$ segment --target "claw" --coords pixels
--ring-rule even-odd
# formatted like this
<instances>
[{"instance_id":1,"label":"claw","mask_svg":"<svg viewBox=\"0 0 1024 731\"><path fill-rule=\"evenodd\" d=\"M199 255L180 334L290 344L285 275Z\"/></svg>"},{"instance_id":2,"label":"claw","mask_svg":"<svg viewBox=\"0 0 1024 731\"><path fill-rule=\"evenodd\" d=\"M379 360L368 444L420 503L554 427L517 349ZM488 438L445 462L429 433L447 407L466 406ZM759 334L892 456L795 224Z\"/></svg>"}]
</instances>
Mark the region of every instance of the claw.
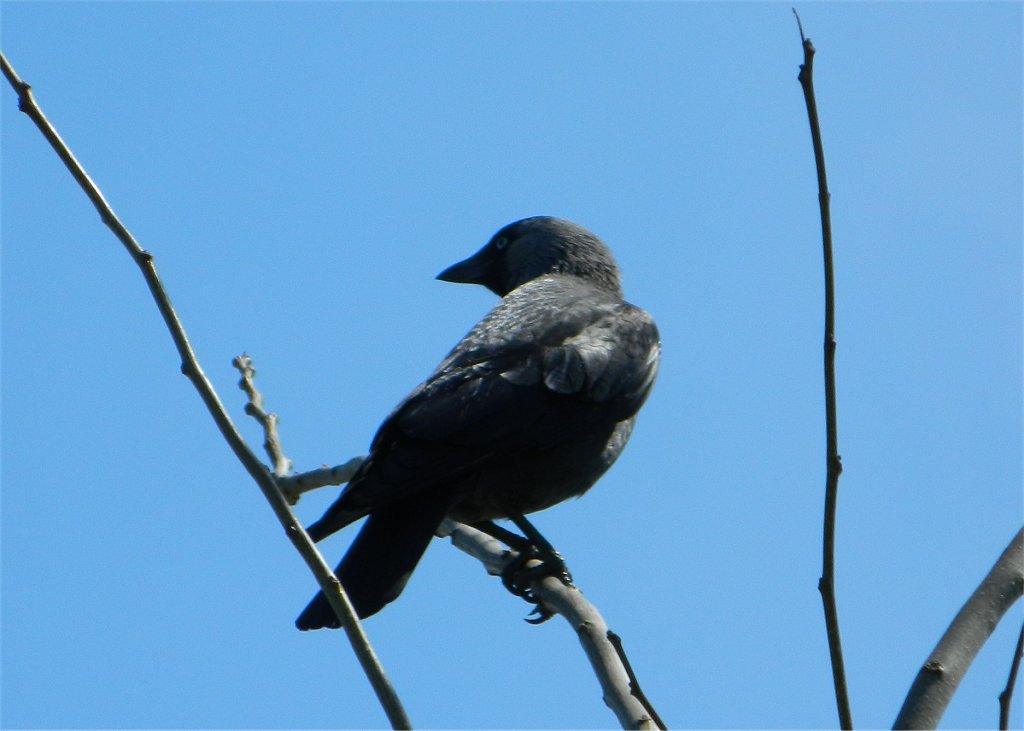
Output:
<instances>
[{"instance_id":1,"label":"claw","mask_svg":"<svg viewBox=\"0 0 1024 731\"><path fill-rule=\"evenodd\" d=\"M526 536L522 537L489 521L473 524L479 529L511 547L518 553L500 573L501 582L509 592L535 606L525 621L532 624L541 624L555 615L545 608L530 586L534 581L550 576L558 579L568 586L572 586L573 580L564 559L538 531L522 515L509 517ZM527 565L534 560L536 565Z\"/></svg>"},{"instance_id":2,"label":"claw","mask_svg":"<svg viewBox=\"0 0 1024 731\"><path fill-rule=\"evenodd\" d=\"M506 589L514 595L525 599L530 596L529 581L523 582L519 575L524 571L525 564L535 556L524 551L518 554L503 570L501 574L501 580Z\"/></svg>"},{"instance_id":3,"label":"claw","mask_svg":"<svg viewBox=\"0 0 1024 731\"><path fill-rule=\"evenodd\" d=\"M533 625L539 625L549 620L555 613L548 610L538 603L526 618L525 616L524 621ZM538 615L537 617L531 618L532 615Z\"/></svg>"},{"instance_id":4,"label":"claw","mask_svg":"<svg viewBox=\"0 0 1024 731\"><path fill-rule=\"evenodd\" d=\"M523 619L528 623L536 625L544 623L555 614L543 606L541 601L531 588L532 582L552 575L567 585L572 585L572 578L562 557L556 551L547 552L535 548L529 551L523 551L502 570L501 580L508 591L534 605L530 615ZM526 565L533 560L541 562L531 566Z\"/></svg>"}]
</instances>

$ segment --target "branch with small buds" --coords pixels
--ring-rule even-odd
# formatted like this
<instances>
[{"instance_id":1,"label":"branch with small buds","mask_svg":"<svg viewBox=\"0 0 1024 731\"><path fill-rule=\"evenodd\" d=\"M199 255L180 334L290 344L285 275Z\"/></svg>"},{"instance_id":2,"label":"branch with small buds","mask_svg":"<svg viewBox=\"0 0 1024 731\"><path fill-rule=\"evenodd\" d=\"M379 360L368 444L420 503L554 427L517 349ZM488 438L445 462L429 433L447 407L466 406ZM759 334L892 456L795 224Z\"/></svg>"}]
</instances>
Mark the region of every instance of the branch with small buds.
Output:
<instances>
[{"instance_id":1,"label":"branch with small buds","mask_svg":"<svg viewBox=\"0 0 1024 731\"><path fill-rule=\"evenodd\" d=\"M278 429L278 416L265 410L263 397L255 384L256 371L251 357L244 353L233 359L232 364L242 374L238 387L248 395L245 413L255 418L264 430L264 448L270 460L278 486L290 505L296 505L303 493L326 486L344 485L355 475L365 458L356 456L343 464L332 467L326 466L307 472L290 475L294 463L284 453Z\"/></svg>"}]
</instances>

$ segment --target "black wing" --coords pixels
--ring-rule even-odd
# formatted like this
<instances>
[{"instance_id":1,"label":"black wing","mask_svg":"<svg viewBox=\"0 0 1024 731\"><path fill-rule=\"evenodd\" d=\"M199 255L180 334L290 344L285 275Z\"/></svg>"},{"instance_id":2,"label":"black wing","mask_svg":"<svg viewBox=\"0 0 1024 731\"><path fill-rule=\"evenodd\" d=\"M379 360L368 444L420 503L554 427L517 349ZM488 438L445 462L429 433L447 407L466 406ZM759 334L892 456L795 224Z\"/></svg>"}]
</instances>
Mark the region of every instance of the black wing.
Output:
<instances>
[{"instance_id":1,"label":"black wing","mask_svg":"<svg viewBox=\"0 0 1024 731\"><path fill-rule=\"evenodd\" d=\"M429 378L400 403L378 430L366 463L320 520L308 529L316 541L377 508L454 480L497 456L524 450L556 447L598 420L620 421L634 415L648 395L656 374L661 349L657 330L649 314L572 278L552 277L532 281L506 296L452 351Z\"/></svg>"}]
</instances>

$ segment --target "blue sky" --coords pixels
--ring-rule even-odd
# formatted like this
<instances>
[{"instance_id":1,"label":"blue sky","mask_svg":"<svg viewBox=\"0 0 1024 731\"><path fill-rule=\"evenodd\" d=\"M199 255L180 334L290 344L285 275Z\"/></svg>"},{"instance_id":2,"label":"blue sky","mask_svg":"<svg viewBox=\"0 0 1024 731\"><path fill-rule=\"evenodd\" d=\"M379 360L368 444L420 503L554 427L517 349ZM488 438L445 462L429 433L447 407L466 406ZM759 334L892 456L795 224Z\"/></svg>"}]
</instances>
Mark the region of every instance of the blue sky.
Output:
<instances>
[{"instance_id":1,"label":"blue sky","mask_svg":"<svg viewBox=\"0 0 1024 731\"><path fill-rule=\"evenodd\" d=\"M665 347L659 380L624 457L586 497L536 515L536 524L566 556L579 585L623 639L647 692L671 727L833 727L836 721L817 581L824 477L821 260L813 160L797 72L802 50L789 4L2 3L2 48L88 170L157 264L207 373L255 448L262 437L245 414L230 358L249 351L290 457L301 470L363 454L378 423L495 301L489 292L432 279L511 220L539 213L571 218L601 235L620 260L627 296L657 318ZM385 720L340 633L298 633L291 624L315 585L185 379L141 277L4 86L2 106L3 722L4 727L377 727ZM919 665L1021 523L1021 6L1017 4L800 4L805 30L817 45L816 80L831 185L836 248L839 435L844 464L839 505L837 587L855 723L861 727L890 726ZM527 608L452 546L436 540L401 599L365 625L416 727L588 728L614 726L572 631L559 619L537 628L520 621ZM983 650L945 717L946 728L993 726L1022 612L1018 605ZM307 524L333 499L327 490L297 506ZM354 531L345 531L322 546L333 565Z\"/></svg>"}]
</instances>

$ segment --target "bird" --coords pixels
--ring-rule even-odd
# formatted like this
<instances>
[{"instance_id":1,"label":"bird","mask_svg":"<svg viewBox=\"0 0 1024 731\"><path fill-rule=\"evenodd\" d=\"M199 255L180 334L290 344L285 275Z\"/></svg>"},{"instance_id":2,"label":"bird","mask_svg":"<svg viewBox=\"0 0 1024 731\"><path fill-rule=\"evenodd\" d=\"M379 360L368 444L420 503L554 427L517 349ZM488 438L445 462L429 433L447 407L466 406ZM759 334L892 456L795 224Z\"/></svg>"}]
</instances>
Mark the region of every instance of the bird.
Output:
<instances>
[{"instance_id":1,"label":"bird","mask_svg":"<svg viewBox=\"0 0 1024 731\"><path fill-rule=\"evenodd\" d=\"M586 492L618 458L633 430L635 421L655 382L661 353L660 337L652 316L623 299L619 269L608 247L594 234L573 222L550 216L532 216L503 226L477 253L436 275L442 281L482 285L501 298L491 311L459 341L428 378L399 403L378 429L366 459L323 516L306 530L316 542L365 517L363 525L335 571L359 618L370 617L399 596L444 518L474 525L502 519L525 522L525 516ZM321 591L295 621L300 630L340 627L339 622Z\"/></svg>"}]
</instances>

